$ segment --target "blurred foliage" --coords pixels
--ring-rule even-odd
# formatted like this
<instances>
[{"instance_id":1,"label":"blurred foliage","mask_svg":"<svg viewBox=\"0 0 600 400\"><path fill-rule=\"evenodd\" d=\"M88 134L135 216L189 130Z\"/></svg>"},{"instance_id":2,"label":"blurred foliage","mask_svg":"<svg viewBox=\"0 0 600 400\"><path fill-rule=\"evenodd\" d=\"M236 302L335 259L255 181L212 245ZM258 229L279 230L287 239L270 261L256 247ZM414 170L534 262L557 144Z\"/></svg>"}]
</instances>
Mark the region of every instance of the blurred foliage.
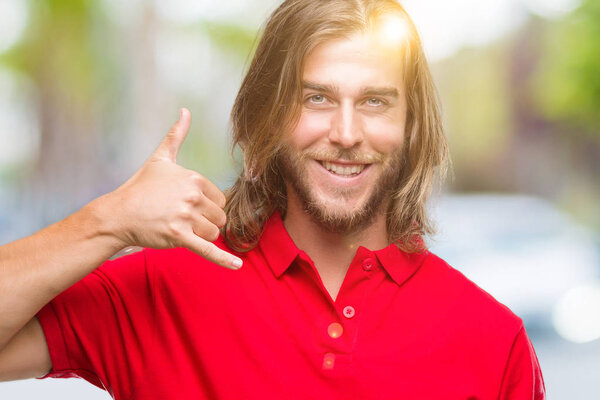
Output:
<instances>
[{"instance_id":1,"label":"blurred foliage","mask_svg":"<svg viewBox=\"0 0 600 400\"><path fill-rule=\"evenodd\" d=\"M206 37L211 43L218 61L239 66L253 54L257 33L254 29L242 27L233 22L199 20L192 23L165 23L159 19L159 26L145 25L143 11L154 10L154 7L139 7L139 14L124 28L117 27L115 16L109 13L104 0L29 0L29 18L27 30L20 41L9 51L0 55L0 63L31 78L39 92L40 120L44 123L44 115L57 115L67 113L93 122L104 138L98 145L108 147L104 155L112 157L111 163L120 163L119 148L139 126L127 126L127 116L135 112L132 108L139 108L139 92L135 91L136 85L159 87L155 95L173 99L174 106L185 105L193 109L196 132L189 137L183 152L183 159L189 167L217 177L230 162L222 156L227 153L227 143L218 141L227 135L222 134L214 135L215 131L224 131L223 121L214 117L215 93L196 92L192 99L165 86L161 76L153 77L131 66L148 65L151 70L156 61L151 53L144 53L142 48L153 48L157 30L179 33L189 32L198 37ZM48 124L43 124L41 133L50 143L56 135ZM140 40L152 42L149 46L138 41L134 50L130 48L132 40L119 35L139 35ZM78 136L86 133L75 128L69 135ZM147 35L142 34L145 29L153 30ZM155 14L150 18L161 18ZM45 152L53 152L46 147ZM157 81L148 82L156 77Z\"/></svg>"},{"instance_id":2,"label":"blurred foliage","mask_svg":"<svg viewBox=\"0 0 600 400\"><path fill-rule=\"evenodd\" d=\"M60 88L61 94L68 95L71 103L88 104L98 93L98 77L107 69L106 58L99 55L98 47L94 45L94 28L101 23L107 23L107 19L103 12L98 0L30 0L30 18L27 31L22 41L0 59L6 65L29 75L36 81L51 81L53 88Z\"/></svg>"},{"instance_id":3,"label":"blurred foliage","mask_svg":"<svg viewBox=\"0 0 600 400\"><path fill-rule=\"evenodd\" d=\"M208 92L188 94L180 99L181 103L190 106L193 114L191 131L186 140L186 144L181 148L179 162L187 168L200 171L207 176L223 189L230 186L233 182L234 171L231 167L231 157L229 157L229 135L222 130L229 128L229 124L223 126L224 119L215 115L223 111L214 109L234 100L230 97L239 86L237 80L241 80L249 63L253 56L259 37L257 30L239 26L233 23L218 21L201 21L186 27L180 27L179 31L190 31L197 35L206 36L216 51L212 55L214 65L220 65L232 69L228 73L227 80L237 79L234 82L214 82L218 89L218 93Z\"/></svg>"},{"instance_id":4,"label":"blurred foliage","mask_svg":"<svg viewBox=\"0 0 600 400\"><path fill-rule=\"evenodd\" d=\"M547 20L532 16L521 28L493 43L480 47L464 48L456 54L433 65L432 69L440 92L454 167L455 177L450 184L452 190L464 192L490 191L494 192L527 193L554 201L588 226L600 230L600 209L597 204L600 193L598 174L600 166L600 49L600 25L599 0L586 0L578 10L560 20Z\"/></svg>"},{"instance_id":5,"label":"blurred foliage","mask_svg":"<svg viewBox=\"0 0 600 400\"><path fill-rule=\"evenodd\" d=\"M509 79L507 68L502 68L508 57L508 50L506 45L496 45L480 49L463 49L453 57L433 66L437 84L443 97L443 107L446 125L453 157L462 162L480 163L496 156L505 150L508 145L509 133L513 130L510 103L509 87L506 83Z\"/></svg>"},{"instance_id":6,"label":"blurred foliage","mask_svg":"<svg viewBox=\"0 0 600 400\"><path fill-rule=\"evenodd\" d=\"M543 50L537 76L532 80L537 103L544 116L551 120L564 123L576 129L573 131L600 138L600 0L583 0L581 6L562 20L548 25L545 33Z\"/></svg>"},{"instance_id":7,"label":"blurred foliage","mask_svg":"<svg viewBox=\"0 0 600 400\"><path fill-rule=\"evenodd\" d=\"M255 48L258 43L257 31L230 24L226 24L214 22L209 22L204 24L203 25L204 31L213 43L219 48L232 53L237 56L246 57L246 56L250 59L253 55Z\"/></svg>"}]
</instances>

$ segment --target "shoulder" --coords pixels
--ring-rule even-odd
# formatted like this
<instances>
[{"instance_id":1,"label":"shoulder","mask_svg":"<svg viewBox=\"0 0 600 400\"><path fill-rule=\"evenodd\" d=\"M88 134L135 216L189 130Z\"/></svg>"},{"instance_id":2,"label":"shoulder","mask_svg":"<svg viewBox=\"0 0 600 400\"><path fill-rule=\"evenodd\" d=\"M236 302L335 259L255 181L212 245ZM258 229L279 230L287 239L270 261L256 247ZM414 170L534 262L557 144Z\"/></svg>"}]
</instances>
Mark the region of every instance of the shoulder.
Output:
<instances>
[{"instance_id":1,"label":"shoulder","mask_svg":"<svg viewBox=\"0 0 600 400\"><path fill-rule=\"evenodd\" d=\"M188 249L183 247L167 249L144 249L149 270L159 280L163 279L179 281L179 284L188 280L196 285L202 284L202 281L209 281L214 284L221 279L229 281L235 280L238 276L242 275L250 268L244 268L251 265L254 256L252 251L245 253L236 252L229 248L222 236L213 243L218 247L241 258L245 265L239 270L232 270L221 266L210 261Z\"/></svg>"},{"instance_id":2,"label":"shoulder","mask_svg":"<svg viewBox=\"0 0 600 400\"><path fill-rule=\"evenodd\" d=\"M468 327L477 330L495 330L504 336L515 337L521 329L523 324L522 320L505 305L498 301L490 294L469 279L462 273L434 254L430 252L425 259L418 275L425 281L429 289L436 293L434 297L444 303L446 311L458 318Z\"/></svg>"},{"instance_id":3,"label":"shoulder","mask_svg":"<svg viewBox=\"0 0 600 400\"><path fill-rule=\"evenodd\" d=\"M262 264L256 261L260 254L256 254L255 250L242 254L236 253L244 261L244 266L238 270L229 269L216 264L185 248L174 248L172 249L145 249L148 266L151 275L150 284L157 303L166 305L170 313L176 312L183 315L190 315L200 310L207 316L215 312L221 312L234 308L259 291L266 275L269 279L266 268L261 268ZM219 239L214 244L225 250L234 253Z\"/></svg>"}]
</instances>

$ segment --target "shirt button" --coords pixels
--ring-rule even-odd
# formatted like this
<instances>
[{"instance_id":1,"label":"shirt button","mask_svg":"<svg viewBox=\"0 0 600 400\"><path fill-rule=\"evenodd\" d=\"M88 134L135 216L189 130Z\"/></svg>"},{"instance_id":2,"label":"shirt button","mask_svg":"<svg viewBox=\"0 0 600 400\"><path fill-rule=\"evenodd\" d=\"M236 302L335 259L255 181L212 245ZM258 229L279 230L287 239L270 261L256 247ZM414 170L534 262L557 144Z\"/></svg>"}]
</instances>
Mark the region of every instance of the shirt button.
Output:
<instances>
[{"instance_id":1,"label":"shirt button","mask_svg":"<svg viewBox=\"0 0 600 400\"><path fill-rule=\"evenodd\" d=\"M343 314L345 317L350 319L351 318L355 315L355 309L351 306L346 306L343 310Z\"/></svg>"},{"instance_id":2,"label":"shirt button","mask_svg":"<svg viewBox=\"0 0 600 400\"><path fill-rule=\"evenodd\" d=\"M322 368L325 369L333 369L335 360L335 355L332 353L327 353L324 355Z\"/></svg>"},{"instance_id":3,"label":"shirt button","mask_svg":"<svg viewBox=\"0 0 600 400\"><path fill-rule=\"evenodd\" d=\"M340 323L334 322L335 323L331 323L328 327L328 333L331 338L338 338L342 335L343 331L343 327Z\"/></svg>"},{"instance_id":4,"label":"shirt button","mask_svg":"<svg viewBox=\"0 0 600 400\"><path fill-rule=\"evenodd\" d=\"M374 262L372 258L367 258L363 260L362 264L363 270L368 271L372 270Z\"/></svg>"}]
</instances>

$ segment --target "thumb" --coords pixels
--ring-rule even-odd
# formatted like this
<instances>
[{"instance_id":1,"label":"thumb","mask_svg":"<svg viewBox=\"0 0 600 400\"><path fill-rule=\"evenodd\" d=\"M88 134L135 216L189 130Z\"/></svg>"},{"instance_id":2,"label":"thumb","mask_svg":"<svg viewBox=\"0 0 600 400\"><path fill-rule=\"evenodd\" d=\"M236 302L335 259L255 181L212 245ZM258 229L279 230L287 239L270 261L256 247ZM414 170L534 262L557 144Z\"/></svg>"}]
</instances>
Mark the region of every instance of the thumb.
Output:
<instances>
[{"instance_id":1,"label":"thumb","mask_svg":"<svg viewBox=\"0 0 600 400\"><path fill-rule=\"evenodd\" d=\"M153 154L154 157L162 158L166 158L175 163L178 152L187 135L191 122L191 114L189 110L181 107L179 120L173 125L158 147Z\"/></svg>"}]
</instances>

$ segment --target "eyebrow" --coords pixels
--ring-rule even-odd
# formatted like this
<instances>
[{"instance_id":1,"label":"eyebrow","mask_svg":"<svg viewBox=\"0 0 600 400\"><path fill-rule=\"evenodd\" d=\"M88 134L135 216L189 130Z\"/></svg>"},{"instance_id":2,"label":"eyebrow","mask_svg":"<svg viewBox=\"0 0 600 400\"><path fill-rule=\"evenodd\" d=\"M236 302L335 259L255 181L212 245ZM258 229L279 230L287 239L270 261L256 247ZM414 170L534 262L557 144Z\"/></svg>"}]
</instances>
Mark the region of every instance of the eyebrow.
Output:
<instances>
[{"instance_id":1,"label":"eyebrow","mask_svg":"<svg viewBox=\"0 0 600 400\"><path fill-rule=\"evenodd\" d=\"M394 87L364 87L360 89L360 96L378 96L398 98L399 94L398 89ZM321 84L313 82L307 81L303 81L303 89L309 89L324 93L328 93L335 94L339 93L339 89L334 85Z\"/></svg>"},{"instance_id":2,"label":"eyebrow","mask_svg":"<svg viewBox=\"0 0 600 400\"><path fill-rule=\"evenodd\" d=\"M361 95L366 96L378 96L398 98L399 96L398 90L394 87L367 87L361 89Z\"/></svg>"}]
</instances>

